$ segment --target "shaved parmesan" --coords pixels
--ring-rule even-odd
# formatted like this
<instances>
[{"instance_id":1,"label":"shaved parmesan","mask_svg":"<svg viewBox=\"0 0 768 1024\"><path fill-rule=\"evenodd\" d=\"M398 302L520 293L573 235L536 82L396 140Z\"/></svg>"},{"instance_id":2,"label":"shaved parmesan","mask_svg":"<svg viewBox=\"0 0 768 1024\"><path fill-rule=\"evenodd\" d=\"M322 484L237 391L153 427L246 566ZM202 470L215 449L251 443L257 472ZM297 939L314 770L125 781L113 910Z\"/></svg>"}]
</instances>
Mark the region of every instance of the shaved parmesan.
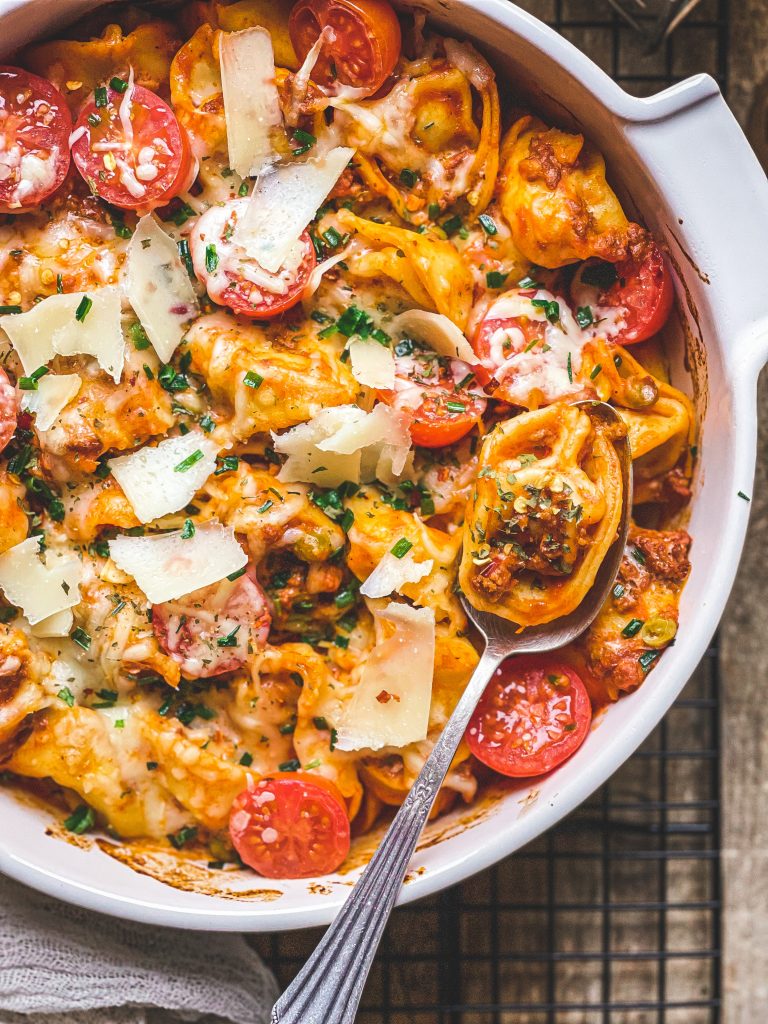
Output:
<instances>
[{"instance_id":1,"label":"shaved parmesan","mask_svg":"<svg viewBox=\"0 0 768 1024\"><path fill-rule=\"evenodd\" d=\"M165 439L156 446L146 445L133 453L109 460L108 465L142 523L147 523L168 514L176 512L188 504L215 469L219 446L199 431L191 431L187 434Z\"/></svg>"},{"instance_id":2,"label":"shaved parmesan","mask_svg":"<svg viewBox=\"0 0 768 1024\"><path fill-rule=\"evenodd\" d=\"M37 380L37 390L22 392L21 408L36 415L35 426L40 431L46 431L52 426L59 414L77 394L82 384L82 378L77 374L64 374L58 375L48 374Z\"/></svg>"},{"instance_id":3,"label":"shaved parmesan","mask_svg":"<svg viewBox=\"0 0 768 1024\"><path fill-rule=\"evenodd\" d=\"M147 215L139 221L128 248L127 296L155 350L163 362L169 362L182 337L189 322L198 312L197 299L187 271L180 257L176 242L163 230L153 216Z\"/></svg>"},{"instance_id":4,"label":"shaved parmesan","mask_svg":"<svg viewBox=\"0 0 768 1024\"><path fill-rule=\"evenodd\" d=\"M302 301L307 301L315 294L321 283L323 275L337 264L343 261L348 253L348 247L344 250L329 258L314 267L309 276L302 295Z\"/></svg>"},{"instance_id":5,"label":"shaved parmesan","mask_svg":"<svg viewBox=\"0 0 768 1024\"><path fill-rule=\"evenodd\" d=\"M273 48L270 34L264 28L252 27L239 32L221 33L220 52L221 77L230 166L243 177L259 174L277 159L274 144L275 135L282 129L282 118L277 87Z\"/></svg>"},{"instance_id":6,"label":"shaved parmesan","mask_svg":"<svg viewBox=\"0 0 768 1024\"><path fill-rule=\"evenodd\" d=\"M381 611L374 610L377 633L383 632L383 622L395 625L394 634L376 644L364 665L359 683L336 725L338 737L336 747L341 750L380 749L384 747L402 747L425 739L428 731L435 652L435 618L433 609L412 607L406 604L391 602Z\"/></svg>"},{"instance_id":7,"label":"shaved parmesan","mask_svg":"<svg viewBox=\"0 0 768 1024\"><path fill-rule=\"evenodd\" d=\"M478 362L478 358L460 329L446 315L413 308L404 312L394 318L391 323L389 329L394 336L404 335L429 345L438 355L453 358L458 358L470 364Z\"/></svg>"},{"instance_id":8,"label":"shaved parmesan","mask_svg":"<svg viewBox=\"0 0 768 1024\"><path fill-rule=\"evenodd\" d=\"M261 267L272 273L277 273L284 264L292 249L331 191L354 153L353 148L335 147L322 157L304 162L295 162L264 173L260 176L244 216L235 229L234 238Z\"/></svg>"},{"instance_id":9,"label":"shaved parmesan","mask_svg":"<svg viewBox=\"0 0 768 1024\"><path fill-rule=\"evenodd\" d=\"M307 422L278 435L272 434L276 451L289 456L278 475L279 480L290 482L300 481L333 487L345 481L368 482L378 477L379 468L390 477L400 475L409 462L411 440L408 428L410 420L409 414L379 402L369 414L353 404L324 410Z\"/></svg>"},{"instance_id":10,"label":"shaved parmesan","mask_svg":"<svg viewBox=\"0 0 768 1024\"><path fill-rule=\"evenodd\" d=\"M244 567L248 560L235 535L234 530L214 521L197 526L193 537L183 539L180 531L137 537L119 536L109 542L110 556L118 567L130 575L152 604L173 600L221 580Z\"/></svg>"},{"instance_id":11,"label":"shaved parmesan","mask_svg":"<svg viewBox=\"0 0 768 1024\"><path fill-rule=\"evenodd\" d=\"M69 356L81 354L93 356L101 368L119 382L123 369L125 345L121 327L121 305L120 292L117 287L106 287L87 293L52 294L23 314L13 314L0 317L0 326L7 333L27 375L50 362L56 354ZM80 310L80 319L75 318Z\"/></svg>"},{"instance_id":12,"label":"shaved parmesan","mask_svg":"<svg viewBox=\"0 0 768 1024\"><path fill-rule=\"evenodd\" d=\"M323 451L318 447L319 443L333 436L343 425L351 420L362 422L367 415L356 406L346 405L323 410L306 423L300 424L280 435L273 433L274 448L277 452L289 456L278 474L278 479L285 482L311 482L324 487L334 487L347 480L360 482L360 451L340 454Z\"/></svg>"},{"instance_id":13,"label":"shaved parmesan","mask_svg":"<svg viewBox=\"0 0 768 1024\"><path fill-rule=\"evenodd\" d=\"M385 554L376 567L360 588L360 592L363 596L371 598L380 598L387 597L394 592L401 592L403 586L410 583L417 583L431 572L434 564L432 559L422 562L416 562L411 551L399 558L390 551Z\"/></svg>"},{"instance_id":14,"label":"shaved parmesan","mask_svg":"<svg viewBox=\"0 0 768 1024\"><path fill-rule=\"evenodd\" d=\"M388 346L381 344L373 338L352 337L347 346L350 357L350 365L352 374L357 381L365 386L377 389L388 390L394 389L395 377L395 364L393 352Z\"/></svg>"},{"instance_id":15,"label":"shaved parmesan","mask_svg":"<svg viewBox=\"0 0 768 1024\"><path fill-rule=\"evenodd\" d=\"M68 608L52 614L31 627L30 631L35 637L42 638L63 637L68 636L72 628L74 621L72 609Z\"/></svg>"},{"instance_id":16,"label":"shaved parmesan","mask_svg":"<svg viewBox=\"0 0 768 1024\"><path fill-rule=\"evenodd\" d=\"M30 625L35 625L52 616L79 603L79 588L82 571L81 562L74 552L59 552L49 549L41 553L39 537L30 537L0 555L0 587L11 604L21 607Z\"/></svg>"}]
</instances>

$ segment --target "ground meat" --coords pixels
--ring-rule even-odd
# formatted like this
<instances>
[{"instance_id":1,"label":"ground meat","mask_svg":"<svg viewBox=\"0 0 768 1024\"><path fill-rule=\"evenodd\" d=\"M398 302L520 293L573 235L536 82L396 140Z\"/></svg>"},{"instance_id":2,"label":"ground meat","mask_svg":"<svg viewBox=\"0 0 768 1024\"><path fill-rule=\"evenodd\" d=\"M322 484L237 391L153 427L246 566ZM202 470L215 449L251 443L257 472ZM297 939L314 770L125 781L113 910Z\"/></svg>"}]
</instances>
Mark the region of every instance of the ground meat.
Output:
<instances>
[{"instance_id":1,"label":"ground meat","mask_svg":"<svg viewBox=\"0 0 768 1024\"><path fill-rule=\"evenodd\" d=\"M629 542L640 550L645 558L645 568L655 577L674 583L681 583L686 579L690 571L690 564L688 557L691 541L689 534L685 531L660 531L633 529L630 533Z\"/></svg>"},{"instance_id":2,"label":"ground meat","mask_svg":"<svg viewBox=\"0 0 768 1024\"><path fill-rule=\"evenodd\" d=\"M502 556L494 559L480 570L472 579L473 586L489 601L499 601L509 589L512 581L512 571L507 560Z\"/></svg>"}]
</instances>

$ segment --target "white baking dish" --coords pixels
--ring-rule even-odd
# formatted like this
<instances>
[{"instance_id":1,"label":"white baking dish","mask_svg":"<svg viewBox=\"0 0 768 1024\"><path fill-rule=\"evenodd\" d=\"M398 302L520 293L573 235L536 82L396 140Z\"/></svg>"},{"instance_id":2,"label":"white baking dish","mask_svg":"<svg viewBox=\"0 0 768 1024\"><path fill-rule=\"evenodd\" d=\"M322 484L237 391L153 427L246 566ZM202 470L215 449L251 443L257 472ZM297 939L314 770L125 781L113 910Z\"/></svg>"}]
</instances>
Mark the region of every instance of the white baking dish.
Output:
<instances>
[{"instance_id":1,"label":"white baking dish","mask_svg":"<svg viewBox=\"0 0 768 1024\"><path fill-rule=\"evenodd\" d=\"M432 825L415 859L401 902L413 900L459 881L525 845L573 809L614 772L663 716L700 660L723 611L739 561L750 505L737 493L751 494L756 446L755 378L768 356L768 300L764 282L768 211L768 182L711 77L700 75L647 100L631 98L591 61L539 21L504 0L418 0L447 34L475 39L517 96L522 92L533 107L562 125L582 128L606 155L612 180L628 207L668 243L680 275L679 292L688 341L681 328L675 383L688 388L682 364L686 348L703 429L690 525L693 570L683 596L679 639L641 689L609 709L575 757L543 782L501 790L476 808L460 810ZM268 931L325 924L335 915L357 871L316 882L277 882L171 863L173 854L144 853L127 866L86 836L78 843L62 841L48 812L1 792L0 869L46 893L98 910L156 924L205 929ZM5 0L0 3L0 44L5 52L96 5L92 0Z\"/></svg>"}]
</instances>

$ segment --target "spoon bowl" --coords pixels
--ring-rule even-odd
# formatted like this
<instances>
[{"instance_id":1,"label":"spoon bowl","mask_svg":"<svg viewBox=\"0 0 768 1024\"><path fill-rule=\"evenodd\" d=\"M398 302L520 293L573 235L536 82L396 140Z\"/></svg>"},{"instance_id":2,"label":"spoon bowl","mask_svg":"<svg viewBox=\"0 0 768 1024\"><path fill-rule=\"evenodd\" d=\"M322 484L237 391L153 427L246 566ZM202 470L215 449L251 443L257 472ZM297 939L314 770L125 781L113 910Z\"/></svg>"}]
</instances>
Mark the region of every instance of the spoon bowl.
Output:
<instances>
[{"instance_id":1,"label":"spoon bowl","mask_svg":"<svg viewBox=\"0 0 768 1024\"><path fill-rule=\"evenodd\" d=\"M586 596L571 613L540 626L525 628L493 614L476 610L462 594L461 600L467 614L486 642L482 656L458 703L425 764L374 855L337 916L307 962L272 1009L271 1024L354 1024L365 981L421 832L470 719L494 671L512 654L541 653L561 648L582 634L597 616L615 580L626 545L632 506L632 474L631 453L625 425L612 406L596 401L575 402L589 415L611 426L622 473L622 510L617 534Z\"/></svg>"}]
</instances>

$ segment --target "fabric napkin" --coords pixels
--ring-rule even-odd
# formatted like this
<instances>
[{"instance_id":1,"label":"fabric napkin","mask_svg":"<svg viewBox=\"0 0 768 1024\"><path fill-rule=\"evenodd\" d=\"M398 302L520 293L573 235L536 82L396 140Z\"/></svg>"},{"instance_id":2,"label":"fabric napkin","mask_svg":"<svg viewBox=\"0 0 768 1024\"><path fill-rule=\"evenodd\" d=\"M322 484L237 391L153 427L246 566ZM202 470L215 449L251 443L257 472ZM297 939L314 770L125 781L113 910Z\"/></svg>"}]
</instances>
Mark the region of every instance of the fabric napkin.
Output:
<instances>
[{"instance_id":1,"label":"fabric napkin","mask_svg":"<svg viewBox=\"0 0 768 1024\"><path fill-rule=\"evenodd\" d=\"M168 1024L178 1021L212 1024L267 1024L278 990L274 977L240 935L196 932L135 924L80 909L39 894L0 875L0 1024Z\"/></svg>"}]
</instances>

